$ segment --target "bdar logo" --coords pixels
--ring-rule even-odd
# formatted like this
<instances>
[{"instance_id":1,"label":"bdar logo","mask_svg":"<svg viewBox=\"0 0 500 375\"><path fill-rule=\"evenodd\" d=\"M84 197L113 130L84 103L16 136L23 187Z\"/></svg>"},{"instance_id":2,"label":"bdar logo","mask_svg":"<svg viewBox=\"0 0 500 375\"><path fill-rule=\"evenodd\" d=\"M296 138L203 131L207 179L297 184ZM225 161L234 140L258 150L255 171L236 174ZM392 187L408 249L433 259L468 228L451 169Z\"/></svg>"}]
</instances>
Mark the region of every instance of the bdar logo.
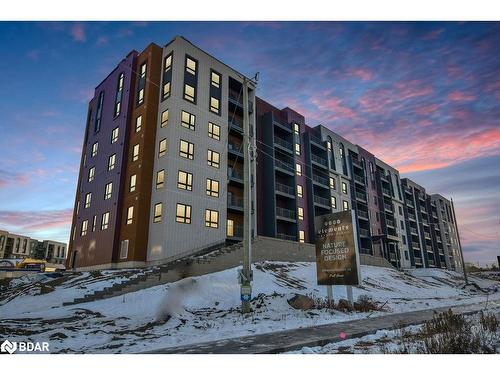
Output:
<instances>
[{"instance_id":1,"label":"bdar logo","mask_svg":"<svg viewBox=\"0 0 500 375\"><path fill-rule=\"evenodd\" d=\"M15 342L10 342L9 340L5 340L1 345L0 348L1 352L7 352L10 354L12 354L16 351L17 347L17 343Z\"/></svg>"}]
</instances>

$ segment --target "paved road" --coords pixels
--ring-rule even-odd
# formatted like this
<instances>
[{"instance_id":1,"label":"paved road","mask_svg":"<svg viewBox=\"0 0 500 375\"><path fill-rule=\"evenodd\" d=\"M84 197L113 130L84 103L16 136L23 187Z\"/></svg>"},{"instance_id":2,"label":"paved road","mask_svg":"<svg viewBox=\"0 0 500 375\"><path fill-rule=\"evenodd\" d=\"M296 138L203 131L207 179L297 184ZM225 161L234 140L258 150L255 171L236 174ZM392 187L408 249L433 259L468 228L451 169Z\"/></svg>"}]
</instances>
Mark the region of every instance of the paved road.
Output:
<instances>
[{"instance_id":1,"label":"paved road","mask_svg":"<svg viewBox=\"0 0 500 375\"><path fill-rule=\"evenodd\" d=\"M471 314L483 310L486 306L484 302L474 304L451 306L439 308L386 315L375 317L304 328L294 329L237 338L226 339L191 345L172 347L150 351L146 353L167 354L237 354L278 353L300 349L305 346L323 346L329 343L341 341L340 335L342 331L347 335L346 339L372 334L381 329L393 329L395 324L401 323L405 326L419 324L431 319L435 312L444 312L451 308L454 313L465 314ZM489 301L488 307L500 307L500 300Z\"/></svg>"}]
</instances>

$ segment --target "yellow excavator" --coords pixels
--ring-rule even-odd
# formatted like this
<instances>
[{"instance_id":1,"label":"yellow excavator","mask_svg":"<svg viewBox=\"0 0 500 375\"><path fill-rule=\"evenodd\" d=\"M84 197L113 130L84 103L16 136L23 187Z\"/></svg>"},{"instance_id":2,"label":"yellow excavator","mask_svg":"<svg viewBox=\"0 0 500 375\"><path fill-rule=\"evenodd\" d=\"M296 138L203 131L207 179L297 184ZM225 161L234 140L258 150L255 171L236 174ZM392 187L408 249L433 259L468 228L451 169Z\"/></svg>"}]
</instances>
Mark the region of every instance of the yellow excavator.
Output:
<instances>
[{"instance_id":1,"label":"yellow excavator","mask_svg":"<svg viewBox=\"0 0 500 375\"><path fill-rule=\"evenodd\" d=\"M46 267L46 261L44 260L35 259L29 258L25 258L21 260L23 261L18 262L15 267L19 269L23 269L38 270L42 272L44 272Z\"/></svg>"}]
</instances>

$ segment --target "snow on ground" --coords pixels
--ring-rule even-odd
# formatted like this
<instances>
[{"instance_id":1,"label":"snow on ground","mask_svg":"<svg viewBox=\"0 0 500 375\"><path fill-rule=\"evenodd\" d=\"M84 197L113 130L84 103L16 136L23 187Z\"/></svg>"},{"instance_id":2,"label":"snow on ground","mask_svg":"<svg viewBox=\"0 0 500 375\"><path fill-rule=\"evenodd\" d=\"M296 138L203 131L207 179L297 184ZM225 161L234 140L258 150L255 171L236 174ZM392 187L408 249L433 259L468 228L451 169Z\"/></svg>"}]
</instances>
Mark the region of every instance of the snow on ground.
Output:
<instances>
[{"instance_id":1,"label":"snow on ground","mask_svg":"<svg viewBox=\"0 0 500 375\"><path fill-rule=\"evenodd\" d=\"M246 318L238 312L240 302L236 268L146 289L116 297L82 304L63 307L61 303L131 276L134 272L100 272L95 281L89 273L82 273L74 277L69 276L45 294L25 292L5 300L0 301L0 340L7 338L14 340L49 341L51 352L136 352L295 328L306 327L386 314L444 306L485 301L489 292L489 299L500 299L500 283L490 280L471 278L480 288L462 288L463 282L458 273L440 270L416 271L406 274L390 269L362 265L363 285L353 289L355 299L366 294L384 306L384 310L370 313L345 313L337 310L319 309L304 311L292 309L286 301L296 293L305 294L315 298L326 298L326 288L316 285L316 263L263 262L254 265L253 306L254 313ZM346 298L345 287L335 286L333 299ZM26 287L37 284L25 281Z\"/></svg>"}]
</instances>

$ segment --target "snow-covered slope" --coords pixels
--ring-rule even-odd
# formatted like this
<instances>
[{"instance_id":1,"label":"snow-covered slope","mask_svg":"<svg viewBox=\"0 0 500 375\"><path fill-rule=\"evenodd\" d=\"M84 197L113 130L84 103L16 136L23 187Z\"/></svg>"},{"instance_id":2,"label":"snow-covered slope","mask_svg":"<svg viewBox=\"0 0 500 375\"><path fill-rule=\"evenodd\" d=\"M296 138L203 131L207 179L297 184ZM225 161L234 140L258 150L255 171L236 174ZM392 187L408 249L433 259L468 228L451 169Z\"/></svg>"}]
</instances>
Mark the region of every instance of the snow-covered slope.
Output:
<instances>
[{"instance_id":1,"label":"snow-covered slope","mask_svg":"<svg viewBox=\"0 0 500 375\"><path fill-rule=\"evenodd\" d=\"M267 332L362 318L369 313L345 313L335 310L322 309L306 311L293 310L286 301L296 293L306 294L316 298L326 298L326 289L316 285L316 269L314 263L295 263L265 262L254 265L253 304L254 314L245 318L237 311L240 304L236 268L216 273L149 288L121 296L73 306L61 307L63 302L81 293L78 278L87 278L85 293L97 286L84 274L64 281L44 294L22 293L0 306L0 336L14 340L50 341L51 352L137 352L159 348ZM484 291L472 288L462 289L463 281L458 273L442 270L422 271L418 270L408 274L385 268L362 266L363 285L354 289L354 296L367 295L384 305L384 311L372 313L372 316L463 303L479 302L486 299L485 290L489 290L489 299L500 298L499 283L489 280L472 278ZM101 282L107 285L135 274L129 270L128 273L107 273ZM334 299L346 298L345 287L334 287Z\"/></svg>"}]
</instances>

